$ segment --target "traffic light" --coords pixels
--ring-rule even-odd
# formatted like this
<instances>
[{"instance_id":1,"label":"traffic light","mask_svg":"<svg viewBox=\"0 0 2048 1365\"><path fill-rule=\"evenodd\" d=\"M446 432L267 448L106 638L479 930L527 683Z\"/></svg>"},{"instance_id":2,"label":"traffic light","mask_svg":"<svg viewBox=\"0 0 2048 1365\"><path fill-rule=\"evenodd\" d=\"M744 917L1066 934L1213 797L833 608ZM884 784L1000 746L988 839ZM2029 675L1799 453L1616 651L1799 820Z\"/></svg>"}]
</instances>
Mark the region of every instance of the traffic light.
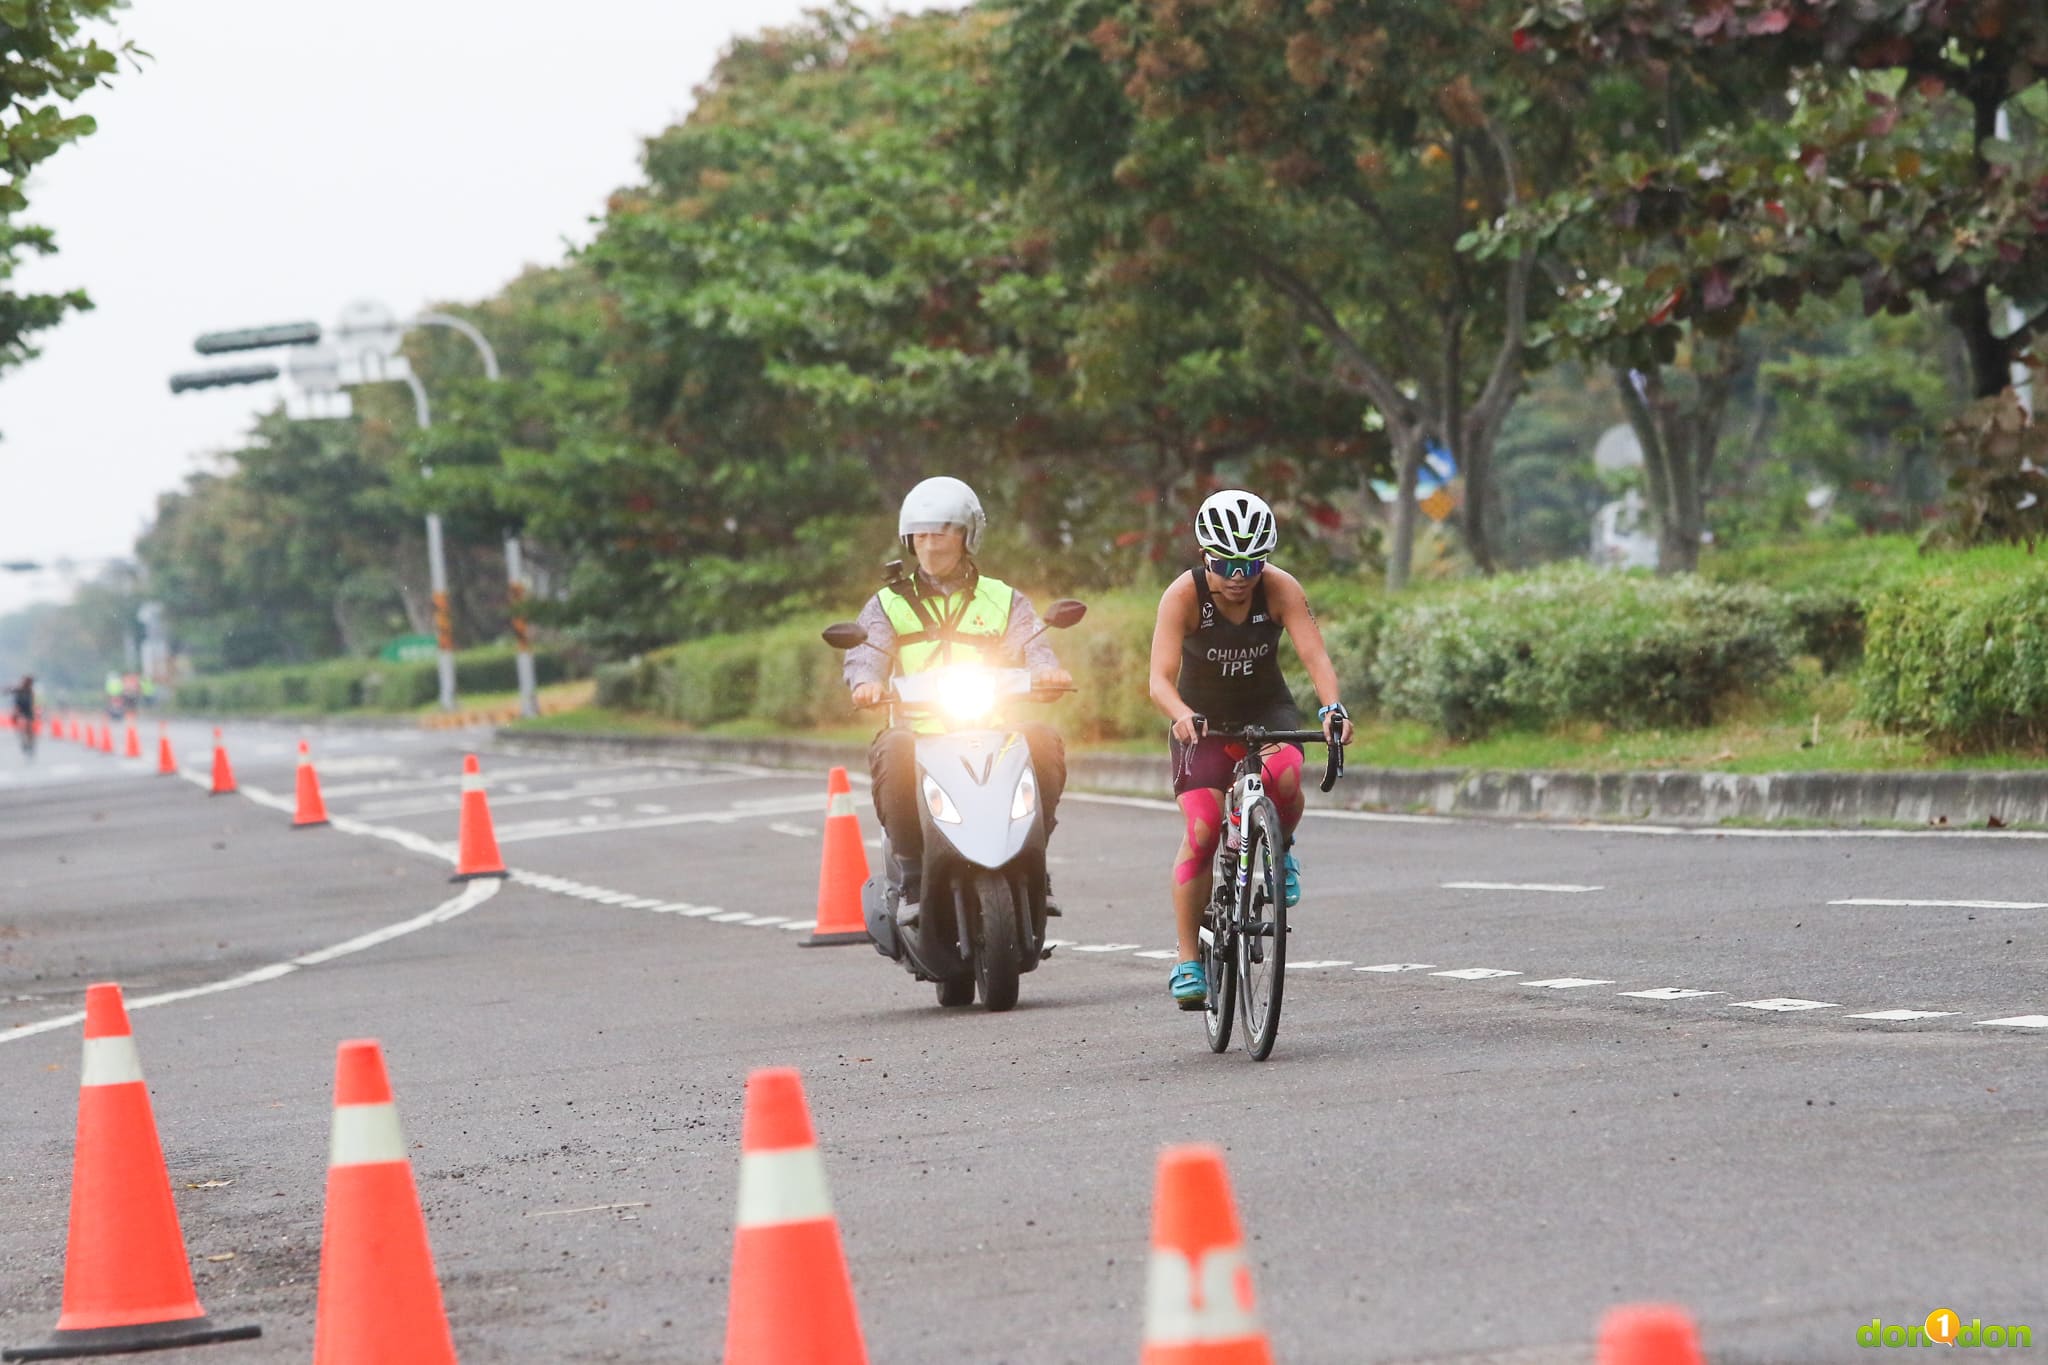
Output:
<instances>
[{"instance_id":1,"label":"traffic light","mask_svg":"<svg viewBox=\"0 0 2048 1365\"><path fill-rule=\"evenodd\" d=\"M268 382L280 378L280 370L276 365L265 364L226 367L218 369L186 372L172 375L169 382L172 393Z\"/></svg>"},{"instance_id":2,"label":"traffic light","mask_svg":"<svg viewBox=\"0 0 2048 1365\"><path fill-rule=\"evenodd\" d=\"M203 334L195 342L195 349L199 354L206 355L289 346L317 344L321 338L321 327L313 322L293 323Z\"/></svg>"}]
</instances>

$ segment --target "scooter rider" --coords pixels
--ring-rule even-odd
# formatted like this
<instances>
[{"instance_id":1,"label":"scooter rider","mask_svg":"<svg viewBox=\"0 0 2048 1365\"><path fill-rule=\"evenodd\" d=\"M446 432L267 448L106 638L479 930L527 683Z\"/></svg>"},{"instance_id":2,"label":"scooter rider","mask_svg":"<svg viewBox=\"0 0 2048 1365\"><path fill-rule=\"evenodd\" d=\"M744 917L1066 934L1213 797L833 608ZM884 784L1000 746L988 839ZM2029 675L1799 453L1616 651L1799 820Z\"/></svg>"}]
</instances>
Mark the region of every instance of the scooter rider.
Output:
<instances>
[{"instance_id":1,"label":"scooter rider","mask_svg":"<svg viewBox=\"0 0 2048 1365\"><path fill-rule=\"evenodd\" d=\"M907 574L901 561L892 562L885 586L868 601L857 619L873 648L854 648L845 655L844 676L856 705L874 705L884 700L891 669L906 675L951 663L990 661L1021 652L1037 686L1070 687L1071 680L1042 634L1039 618L1029 599L1002 581L980 573L974 559L987 522L976 493L961 480L943 476L924 479L906 495L899 513L899 541L917 565ZM912 927L921 893L923 837L917 803L915 730L898 726L879 731L869 750L874 802L898 864L903 889L898 921ZM1056 731L1042 722L1015 726L1026 738L1042 801L1045 832L1050 836L1066 775L1063 745ZM937 729L937 721L920 720L917 728Z\"/></svg>"}]
</instances>

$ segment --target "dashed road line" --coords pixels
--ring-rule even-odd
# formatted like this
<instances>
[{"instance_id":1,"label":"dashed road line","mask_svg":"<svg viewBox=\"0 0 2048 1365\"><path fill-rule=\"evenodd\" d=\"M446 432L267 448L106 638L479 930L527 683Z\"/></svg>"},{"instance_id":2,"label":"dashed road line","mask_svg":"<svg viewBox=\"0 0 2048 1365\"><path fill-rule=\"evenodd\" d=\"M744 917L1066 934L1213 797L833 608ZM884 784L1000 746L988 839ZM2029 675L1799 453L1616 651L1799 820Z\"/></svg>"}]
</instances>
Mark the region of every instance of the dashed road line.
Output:
<instances>
[{"instance_id":1,"label":"dashed road line","mask_svg":"<svg viewBox=\"0 0 2048 1365\"><path fill-rule=\"evenodd\" d=\"M1605 890L1604 886L1573 884L1489 882L1483 881L1455 881L1441 883L1442 889L1555 893L1584 893Z\"/></svg>"},{"instance_id":2,"label":"dashed road line","mask_svg":"<svg viewBox=\"0 0 2048 1365\"><path fill-rule=\"evenodd\" d=\"M2048 902L2025 902L1973 899L1909 899L1852 898L1827 901L1832 906L1990 909L2031 910L2048 909Z\"/></svg>"}]
</instances>

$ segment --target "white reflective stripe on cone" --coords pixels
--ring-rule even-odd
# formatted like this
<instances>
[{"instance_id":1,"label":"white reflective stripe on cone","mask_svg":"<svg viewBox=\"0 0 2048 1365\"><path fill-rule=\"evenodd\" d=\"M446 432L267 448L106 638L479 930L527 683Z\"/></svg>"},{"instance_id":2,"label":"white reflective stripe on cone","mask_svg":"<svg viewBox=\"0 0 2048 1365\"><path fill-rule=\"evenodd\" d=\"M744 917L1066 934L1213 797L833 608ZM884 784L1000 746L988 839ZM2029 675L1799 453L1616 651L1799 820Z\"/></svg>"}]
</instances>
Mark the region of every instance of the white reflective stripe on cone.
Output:
<instances>
[{"instance_id":1,"label":"white reflective stripe on cone","mask_svg":"<svg viewBox=\"0 0 2048 1365\"><path fill-rule=\"evenodd\" d=\"M742 1155L737 1228L746 1229L831 1218L832 1210L821 1153L816 1146Z\"/></svg>"},{"instance_id":2,"label":"white reflective stripe on cone","mask_svg":"<svg viewBox=\"0 0 2048 1365\"><path fill-rule=\"evenodd\" d=\"M116 1085L144 1081L139 1055L132 1035L85 1039L84 1046L81 1085L86 1086Z\"/></svg>"},{"instance_id":3,"label":"white reflective stripe on cone","mask_svg":"<svg viewBox=\"0 0 2048 1365\"><path fill-rule=\"evenodd\" d=\"M406 1152L395 1103L357 1105L343 1105L335 1107L331 1131L330 1167L406 1161Z\"/></svg>"},{"instance_id":4,"label":"white reflective stripe on cone","mask_svg":"<svg viewBox=\"0 0 2048 1365\"><path fill-rule=\"evenodd\" d=\"M855 804L853 795L849 792L832 795L829 799L828 806L828 816L849 816L855 814Z\"/></svg>"},{"instance_id":5,"label":"white reflective stripe on cone","mask_svg":"<svg viewBox=\"0 0 2048 1365\"><path fill-rule=\"evenodd\" d=\"M1154 1346L1221 1343L1259 1336L1261 1331L1254 1309L1248 1269L1241 1247L1211 1249L1201 1260L1199 1282L1188 1257L1177 1251L1156 1249L1151 1252L1147 1278L1144 1344Z\"/></svg>"},{"instance_id":6,"label":"white reflective stripe on cone","mask_svg":"<svg viewBox=\"0 0 2048 1365\"><path fill-rule=\"evenodd\" d=\"M485 791L485 785L483 777L479 774L464 774L461 780L461 788L462 792Z\"/></svg>"}]
</instances>

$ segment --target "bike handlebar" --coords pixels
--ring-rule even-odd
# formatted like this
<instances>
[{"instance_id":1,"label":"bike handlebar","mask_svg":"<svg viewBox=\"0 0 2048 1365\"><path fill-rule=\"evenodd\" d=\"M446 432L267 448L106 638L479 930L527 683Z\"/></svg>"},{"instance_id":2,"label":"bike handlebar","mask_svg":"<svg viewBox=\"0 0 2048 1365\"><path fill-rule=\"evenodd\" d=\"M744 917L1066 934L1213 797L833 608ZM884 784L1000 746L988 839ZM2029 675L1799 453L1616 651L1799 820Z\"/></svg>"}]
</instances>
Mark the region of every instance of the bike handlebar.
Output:
<instances>
[{"instance_id":1,"label":"bike handlebar","mask_svg":"<svg viewBox=\"0 0 2048 1365\"><path fill-rule=\"evenodd\" d=\"M1202 736L1245 740L1255 744L1270 743L1324 743L1327 747L1327 762L1324 776L1318 788L1325 793L1330 792L1343 772L1344 743L1331 738L1321 730L1274 730L1259 726L1237 726L1211 725L1204 716L1197 714L1191 717Z\"/></svg>"}]
</instances>

